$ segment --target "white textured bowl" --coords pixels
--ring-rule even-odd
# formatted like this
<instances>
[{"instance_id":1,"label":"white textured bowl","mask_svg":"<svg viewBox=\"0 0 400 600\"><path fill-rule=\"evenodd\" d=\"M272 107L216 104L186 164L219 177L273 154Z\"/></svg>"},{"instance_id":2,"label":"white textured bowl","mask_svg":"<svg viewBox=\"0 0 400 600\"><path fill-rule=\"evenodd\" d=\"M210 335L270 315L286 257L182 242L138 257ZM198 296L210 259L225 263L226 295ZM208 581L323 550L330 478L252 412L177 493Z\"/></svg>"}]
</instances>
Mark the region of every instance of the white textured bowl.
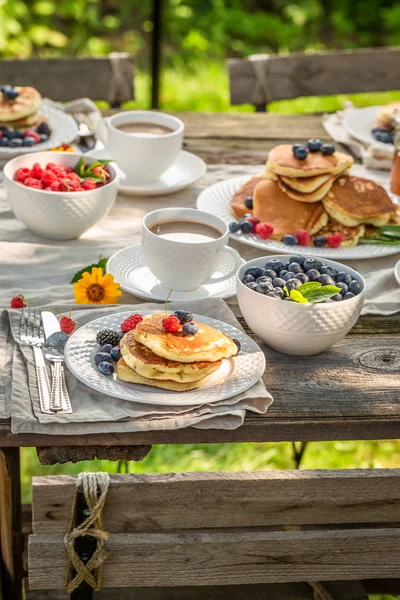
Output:
<instances>
[{"instance_id":1,"label":"white textured bowl","mask_svg":"<svg viewBox=\"0 0 400 600\"><path fill-rule=\"evenodd\" d=\"M118 188L118 180L115 169L111 165L107 165L112 178L106 185L95 189L82 192L55 192L30 188L14 181L14 174L20 168L31 168L36 161L42 167L51 162L73 167L82 155L77 153L67 152L41 152L19 156L7 162L4 168L4 173L7 196L8 201L16 217L21 221L33 232L40 236L54 240L65 240L77 238L103 218L109 212L115 201ZM86 164L90 164L94 160L84 156Z\"/></svg>"},{"instance_id":2,"label":"white textured bowl","mask_svg":"<svg viewBox=\"0 0 400 600\"><path fill-rule=\"evenodd\" d=\"M301 304L293 302L285 302L258 293L246 287L241 281L247 269L256 266L262 266L272 259L284 260L286 255L267 256L249 261L238 270L237 277L237 294L239 307L247 323L257 336L272 348L286 354L298 356L304 356L317 354L326 350L345 336L358 320L365 300L365 281L358 272L340 263L325 259L320 259L323 263L340 271L346 271L362 284L362 291L356 296L350 299L339 302L310 304Z\"/></svg>"}]
</instances>

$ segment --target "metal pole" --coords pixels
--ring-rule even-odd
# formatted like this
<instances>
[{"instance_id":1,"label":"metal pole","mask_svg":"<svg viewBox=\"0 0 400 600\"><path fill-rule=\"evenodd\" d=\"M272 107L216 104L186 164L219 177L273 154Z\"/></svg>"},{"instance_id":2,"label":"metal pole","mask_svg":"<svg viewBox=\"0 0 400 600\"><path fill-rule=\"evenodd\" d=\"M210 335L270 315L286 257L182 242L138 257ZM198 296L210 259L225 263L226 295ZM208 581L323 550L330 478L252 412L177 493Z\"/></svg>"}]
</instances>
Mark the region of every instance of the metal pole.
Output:
<instances>
[{"instance_id":1,"label":"metal pole","mask_svg":"<svg viewBox=\"0 0 400 600\"><path fill-rule=\"evenodd\" d=\"M153 0L153 26L152 39L151 62L152 85L151 92L151 109L159 109L160 91L161 57L162 27L162 0Z\"/></svg>"}]
</instances>

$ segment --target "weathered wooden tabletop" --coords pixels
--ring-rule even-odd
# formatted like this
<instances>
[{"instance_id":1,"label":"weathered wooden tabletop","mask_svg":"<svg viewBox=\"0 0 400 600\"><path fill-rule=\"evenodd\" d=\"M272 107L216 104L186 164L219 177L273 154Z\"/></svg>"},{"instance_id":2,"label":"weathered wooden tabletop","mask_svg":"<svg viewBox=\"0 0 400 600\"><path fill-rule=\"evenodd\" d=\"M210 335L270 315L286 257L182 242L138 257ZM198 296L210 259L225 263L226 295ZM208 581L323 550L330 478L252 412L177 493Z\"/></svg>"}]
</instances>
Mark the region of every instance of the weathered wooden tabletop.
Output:
<instances>
[{"instance_id":1,"label":"weathered wooden tabletop","mask_svg":"<svg viewBox=\"0 0 400 600\"><path fill-rule=\"evenodd\" d=\"M264 380L275 401L265 416L249 416L242 427L234 431L186 429L177 431L156 431L145 433L105 434L82 436L11 435L10 421L0 421L0 447L17 446L56 447L60 446L97 448L96 455L111 458L112 447L118 453L117 447L138 446L165 443L200 443L205 442L331 440L400 438L400 314L389 317L363 317L348 336L329 351L315 357L299 358L282 355L259 343L265 352L267 365ZM265 113L213 114L184 113L179 115L186 124L186 149L200 155L209 163L234 163L259 164L265 161L267 151L278 143L300 141L316 137L328 139L318 116L284 116Z\"/></svg>"}]
</instances>

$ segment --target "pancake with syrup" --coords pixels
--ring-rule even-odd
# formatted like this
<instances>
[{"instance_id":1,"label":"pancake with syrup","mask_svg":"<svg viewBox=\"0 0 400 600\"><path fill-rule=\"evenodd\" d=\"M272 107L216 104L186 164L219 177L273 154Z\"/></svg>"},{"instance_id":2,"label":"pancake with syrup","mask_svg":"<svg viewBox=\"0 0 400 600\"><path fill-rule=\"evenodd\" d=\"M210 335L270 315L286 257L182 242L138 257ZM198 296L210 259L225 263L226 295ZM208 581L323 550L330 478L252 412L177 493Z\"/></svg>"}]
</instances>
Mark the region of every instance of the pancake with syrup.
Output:
<instances>
[{"instance_id":1,"label":"pancake with syrup","mask_svg":"<svg viewBox=\"0 0 400 600\"><path fill-rule=\"evenodd\" d=\"M301 178L318 176L329 174L330 176L339 174L350 168L353 163L353 157L337 151L328 157L319 152L309 152L306 159L302 160L295 157L292 150L292 146L288 144L275 146L269 153L267 164L267 168L278 175L289 177Z\"/></svg>"},{"instance_id":2,"label":"pancake with syrup","mask_svg":"<svg viewBox=\"0 0 400 600\"><path fill-rule=\"evenodd\" d=\"M163 330L162 321L165 317L165 313L157 313L159 314L145 316L143 320L136 327L134 331L135 340L150 349L157 355L173 361L185 363L200 362L216 362L224 358L228 358L237 354L237 346L228 335L210 326L200 322L195 322L199 329L195 335L186 335L181 329L175 333L170 333Z\"/></svg>"},{"instance_id":3,"label":"pancake with syrup","mask_svg":"<svg viewBox=\"0 0 400 600\"><path fill-rule=\"evenodd\" d=\"M253 197L255 188L258 182L262 180L260 176L255 176L248 181L238 190L235 193L231 200L231 208L233 213L238 220L242 219L246 213L247 214L253 211L245 206L245 201L247 197Z\"/></svg>"},{"instance_id":4,"label":"pancake with syrup","mask_svg":"<svg viewBox=\"0 0 400 600\"><path fill-rule=\"evenodd\" d=\"M14 89L19 92L18 96L13 100L9 100L4 94L0 93L0 122L6 123L23 119L38 112L41 100L41 95L34 87L15 87Z\"/></svg>"},{"instance_id":5,"label":"pancake with syrup","mask_svg":"<svg viewBox=\"0 0 400 600\"><path fill-rule=\"evenodd\" d=\"M125 335L120 343L121 353L126 364L133 369L140 375L149 379L166 380L171 380L180 383L185 383L198 381L211 374L221 366L222 361L184 363L173 361L157 355L150 349L136 341L134 335L134 329Z\"/></svg>"},{"instance_id":6,"label":"pancake with syrup","mask_svg":"<svg viewBox=\"0 0 400 600\"><path fill-rule=\"evenodd\" d=\"M365 232L365 225L360 225L353 227L348 227L330 218L329 217L328 223L319 231L317 235L312 236L311 242L317 237L323 236L327 237L333 235L337 233L341 233L343 237L341 242L340 247L351 247L356 246L359 242L360 238L364 236Z\"/></svg>"},{"instance_id":7,"label":"pancake with syrup","mask_svg":"<svg viewBox=\"0 0 400 600\"><path fill-rule=\"evenodd\" d=\"M336 181L324 199L323 204L326 210L333 219L346 226L353 227L362 224L370 224L379 227L388 223L392 216L396 214L397 207L391 200L384 188L375 181L353 176L343 176Z\"/></svg>"},{"instance_id":8,"label":"pancake with syrup","mask_svg":"<svg viewBox=\"0 0 400 600\"><path fill-rule=\"evenodd\" d=\"M180 383L172 380L160 380L147 378L142 376L126 364L123 358L121 358L117 363L116 370L118 378L123 381L131 383L156 387L177 392L184 392L190 390L197 389L205 385L209 381L209 376L193 382Z\"/></svg>"},{"instance_id":9,"label":"pancake with syrup","mask_svg":"<svg viewBox=\"0 0 400 600\"><path fill-rule=\"evenodd\" d=\"M311 234L315 234L328 223L328 216L321 202L310 203L300 202L291 198L284 192L281 189L276 181L269 179L264 179L256 186L253 198L253 214L257 217L264 223L270 223L274 228L271 239L281 240L284 235L289 234L293 234L302 229L309 231Z\"/></svg>"}]
</instances>

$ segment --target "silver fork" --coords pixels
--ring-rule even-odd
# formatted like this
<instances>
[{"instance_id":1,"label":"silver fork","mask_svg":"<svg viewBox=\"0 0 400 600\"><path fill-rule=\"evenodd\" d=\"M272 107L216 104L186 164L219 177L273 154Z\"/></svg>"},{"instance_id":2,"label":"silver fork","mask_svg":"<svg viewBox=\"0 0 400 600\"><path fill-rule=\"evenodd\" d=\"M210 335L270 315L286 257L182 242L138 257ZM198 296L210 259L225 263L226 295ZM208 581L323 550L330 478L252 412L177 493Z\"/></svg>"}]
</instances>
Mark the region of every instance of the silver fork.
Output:
<instances>
[{"instance_id":1,"label":"silver fork","mask_svg":"<svg viewBox=\"0 0 400 600\"><path fill-rule=\"evenodd\" d=\"M32 312L29 307L27 310L22 309L19 333L21 343L33 347L38 387L39 392L40 408L42 413L55 414L50 409L51 389L48 375L42 350L44 343L44 333L40 317L34 308Z\"/></svg>"}]
</instances>

